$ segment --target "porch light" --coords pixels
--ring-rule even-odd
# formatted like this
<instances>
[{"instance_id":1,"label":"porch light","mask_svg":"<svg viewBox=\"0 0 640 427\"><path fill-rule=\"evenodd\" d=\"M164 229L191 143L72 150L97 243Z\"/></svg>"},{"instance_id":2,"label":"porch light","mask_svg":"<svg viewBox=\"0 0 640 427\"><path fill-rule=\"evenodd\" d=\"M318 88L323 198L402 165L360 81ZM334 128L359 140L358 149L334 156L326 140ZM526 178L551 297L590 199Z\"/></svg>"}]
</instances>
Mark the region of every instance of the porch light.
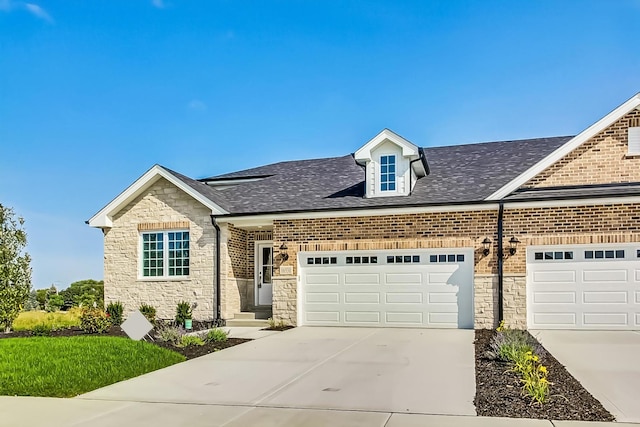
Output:
<instances>
[{"instance_id":1,"label":"porch light","mask_svg":"<svg viewBox=\"0 0 640 427\"><path fill-rule=\"evenodd\" d=\"M284 261L288 260L289 256L287 252L288 248L288 247L286 244L286 242L283 242L279 249L280 249L280 255L282 260Z\"/></svg>"},{"instance_id":2,"label":"porch light","mask_svg":"<svg viewBox=\"0 0 640 427\"><path fill-rule=\"evenodd\" d=\"M517 250L517 246L520 242L514 235L509 241L509 254L514 256Z\"/></svg>"},{"instance_id":3,"label":"porch light","mask_svg":"<svg viewBox=\"0 0 640 427\"><path fill-rule=\"evenodd\" d=\"M490 252L490 247L492 242L488 237L484 237L486 238L482 241L483 249L483 254L484 256L488 256Z\"/></svg>"}]
</instances>

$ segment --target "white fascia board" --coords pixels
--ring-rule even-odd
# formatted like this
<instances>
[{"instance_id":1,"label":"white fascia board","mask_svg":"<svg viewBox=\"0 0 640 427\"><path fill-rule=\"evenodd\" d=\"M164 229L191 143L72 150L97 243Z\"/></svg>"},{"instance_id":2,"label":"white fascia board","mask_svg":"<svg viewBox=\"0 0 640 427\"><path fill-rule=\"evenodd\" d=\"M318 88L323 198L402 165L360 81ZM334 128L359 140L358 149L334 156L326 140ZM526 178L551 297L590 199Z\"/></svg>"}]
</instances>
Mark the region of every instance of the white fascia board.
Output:
<instances>
[{"instance_id":1,"label":"white fascia board","mask_svg":"<svg viewBox=\"0 0 640 427\"><path fill-rule=\"evenodd\" d=\"M155 165L132 184L96 214L88 221L89 226L99 228L108 228L113 226L111 218L117 212L128 204L146 189L152 185L160 178L164 178L183 191L200 203L210 209L212 214L217 215L229 213L199 193L174 176L159 165Z\"/></svg>"},{"instance_id":2,"label":"white fascia board","mask_svg":"<svg viewBox=\"0 0 640 427\"><path fill-rule=\"evenodd\" d=\"M570 207L579 206L602 205L631 204L636 203L640 203L640 196L621 196L617 197L606 197L578 199L550 200L511 202L504 202L504 210L515 209L537 208L550 207Z\"/></svg>"},{"instance_id":3,"label":"white fascia board","mask_svg":"<svg viewBox=\"0 0 640 427\"><path fill-rule=\"evenodd\" d=\"M338 211L316 211L273 214L238 216L227 216L216 218L217 223L231 223L235 225L244 227L260 225L271 225L274 220L303 219L332 218L355 217L380 216L392 215L447 212L480 211L491 210L497 210L499 207L498 203L481 203L479 204L457 205L427 206L409 207L399 207L375 209L342 210Z\"/></svg>"},{"instance_id":4,"label":"white fascia board","mask_svg":"<svg viewBox=\"0 0 640 427\"><path fill-rule=\"evenodd\" d=\"M384 129L367 143L355 152L354 157L356 161L360 163L370 161L372 158L370 152L383 142L387 140L399 146L402 150L402 155L406 157L419 156L418 147L414 144L390 130L388 129Z\"/></svg>"},{"instance_id":5,"label":"white fascia board","mask_svg":"<svg viewBox=\"0 0 640 427\"><path fill-rule=\"evenodd\" d=\"M640 105L640 93L638 93L594 124L589 127L530 168L485 199L487 201L495 201L500 200L519 188L531 179L570 153L584 143L614 123L622 117Z\"/></svg>"}]
</instances>

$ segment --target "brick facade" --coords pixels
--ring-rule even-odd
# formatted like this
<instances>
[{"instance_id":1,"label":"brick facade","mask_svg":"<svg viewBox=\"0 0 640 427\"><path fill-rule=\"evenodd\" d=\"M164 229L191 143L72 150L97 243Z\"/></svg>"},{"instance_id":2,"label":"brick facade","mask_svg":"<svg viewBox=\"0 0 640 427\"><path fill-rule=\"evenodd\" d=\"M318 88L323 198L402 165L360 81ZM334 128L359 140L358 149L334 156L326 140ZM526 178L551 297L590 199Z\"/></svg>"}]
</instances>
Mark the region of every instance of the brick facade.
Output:
<instances>
[{"instance_id":1,"label":"brick facade","mask_svg":"<svg viewBox=\"0 0 640 427\"><path fill-rule=\"evenodd\" d=\"M577 148L569 154L526 183L523 187L550 187L572 185L599 184L640 182L640 156L627 156L628 146L628 125L640 126L640 110L634 110L620 119L611 126Z\"/></svg>"},{"instance_id":2,"label":"brick facade","mask_svg":"<svg viewBox=\"0 0 640 427\"><path fill-rule=\"evenodd\" d=\"M164 179L160 179L147 190L113 217L113 227L104 232L104 265L105 303L120 301L124 304L125 314L136 309L143 303L149 304L155 307L159 318L170 319L174 317L177 303L182 300L197 304L192 314L198 319L213 319L215 311L213 286L214 280L213 262L215 247L215 233L210 221L209 210L198 203ZM177 229L187 229L190 233L190 274L188 279L170 280L161 280L150 278L139 278L140 242L139 231Z\"/></svg>"}]
</instances>

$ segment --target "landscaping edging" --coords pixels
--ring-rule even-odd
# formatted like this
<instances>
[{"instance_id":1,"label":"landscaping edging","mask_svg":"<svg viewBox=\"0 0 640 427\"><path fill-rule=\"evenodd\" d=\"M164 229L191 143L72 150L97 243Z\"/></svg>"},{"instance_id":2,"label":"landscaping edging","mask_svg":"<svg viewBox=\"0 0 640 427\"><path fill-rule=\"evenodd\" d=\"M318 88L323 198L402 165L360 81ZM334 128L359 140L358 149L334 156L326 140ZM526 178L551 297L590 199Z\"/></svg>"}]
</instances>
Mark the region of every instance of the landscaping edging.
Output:
<instances>
[{"instance_id":1,"label":"landscaping edging","mask_svg":"<svg viewBox=\"0 0 640 427\"><path fill-rule=\"evenodd\" d=\"M503 362L485 357L495 330L475 330L475 350L476 394L474 402L478 416L564 420L597 421L614 421L614 417L588 392L584 388L550 353L544 351L541 357L542 364L548 368L548 380L552 383L549 397L544 404L531 403L531 398L522 395L522 387L516 374L509 371L509 365Z\"/></svg>"}]
</instances>

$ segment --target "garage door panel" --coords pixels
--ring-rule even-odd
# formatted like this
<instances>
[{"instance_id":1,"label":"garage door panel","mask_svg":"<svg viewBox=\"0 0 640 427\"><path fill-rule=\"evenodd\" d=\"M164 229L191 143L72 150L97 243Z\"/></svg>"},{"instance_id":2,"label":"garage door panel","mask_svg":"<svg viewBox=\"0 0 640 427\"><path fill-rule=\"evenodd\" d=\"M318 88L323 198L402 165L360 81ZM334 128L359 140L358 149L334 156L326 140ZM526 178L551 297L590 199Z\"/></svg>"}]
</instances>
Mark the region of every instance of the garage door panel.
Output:
<instances>
[{"instance_id":1,"label":"garage door panel","mask_svg":"<svg viewBox=\"0 0 640 427\"><path fill-rule=\"evenodd\" d=\"M583 313L583 324L586 326L597 326L601 327L605 326L612 327L617 327L624 326L628 324L628 313Z\"/></svg>"},{"instance_id":2,"label":"garage door panel","mask_svg":"<svg viewBox=\"0 0 640 427\"><path fill-rule=\"evenodd\" d=\"M317 312L311 311L307 311L306 314L306 320L305 318L307 324L318 323L325 323L330 324L328 323L340 324L340 315L339 311L321 311Z\"/></svg>"},{"instance_id":3,"label":"garage door panel","mask_svg":"<svg viewBox=\"0 0 640 427\"><path fill-rule=\"evenodd\" d=\"M339 274L319 274L310 274L306 276L306 283L316 285L337 285L339 282Z\"/></svg>"},{"instance_id":4,"label":"garage door panel","mask_svg":"<svg viewBox=\"0 0 640 427\"><path fill-rule=\"evenodd\" d=\"M406 303L423 304L423 293L411 293L407 292L403 293L399 292L387 292L386 295L385 302L389 304L408 304Z\"/></svg>"},{"instance_id":5,"label":"garage door panel","mask_svg":"<svg viewBox=\"0 0 640 427\"><path fill-rule=\"evenodd\" d=\"M364 273L345 273L344 276L344 283L348 285L362 285L371 284L375 285L380 284L380 274Z\"/></svg>"},{"instance_id":6,"label":"garage door panel","mask_svg":"<svg viewBox=\"0 0 640 427\"><path fill-rule=\"evenodd\" d=\"M327 292L323 293L317 292L307 292L305 295L305 302L310 304L317 303L339 303L340 300L338 292Z\"/></svg>"},{"instance_id":7,"label":"garage door panel","mask_svg":"<svg viewBox=\"0 0 640 427\"><path fill-rule=\"evenodd\" d=\"M527 306L528 326L533 329L537 328L578 329L610 329L614 330L629 329L640 329L640 278L638 266L640 262L636 255L640 249L640 243L613 244L531 247L527 248ZM571 252L572 257L541 257L540 252L566 253ZM575 283L568 283L566 279L571 279L570 270L574 273ZM565 282L557 280L561 275Z\"/></svg>"},{"instance_id":8,"label":"garage door panel","mask_svg":"<svg viewBox=\"0 0 640 427\"><path fill-rule=\"evenodd\" d=\"M552 325L569 326L576 326L576 314L568 312L544 313L538 313L533 314L535 324L537 325L554 326Z\"/></svg>"},{"instance_id":9,"label":"garage door panel","mask_svg":"<svg viewBox=\"0 0 640 427\"><path fill-rule=\"evenodd\" d=\"M583 294L583 303L588 304L627 304L628 300L627 296L627 292L621 291L617 292L609 291L584 291Z\"/></svg>"},{"instance_id":10,"label":"garage door panel","mask_svg":"<svg viewBox=\"0 0 640 427\"><path fill-rule=\"evenodd\" d=\"M568 303L572 304L576 302L576 292L533 292L533 302L539 304L561 304Z\"/></svg>"},{"instance_id":11,"label":"garage door panel","mask_svg":"<svg viewBox=\"0 0 640 427\"><path fill-rule=\"evenodd\" d=\"M345 311L345 323L359 323L380 324L380 312L374 311L366 312L368 311Z\"/></svg>"},{"instance_id":12,"label":"garage door panel","mask_svg":"<svg viewBox=\"0 0 640 427\"><path fill-rule=\"evenodd\" d=\"M310 325L382 326L409 327L458 327L473 328L473 250L458 248L453 250L441 249L429 250L344 251L320 253L299 253L299 259L332 257L336 259L335 263L309 264L299 265L300 283L300 323ZM444 258L439 255L434 259L431 254L447 254ZM375 264L369 261L374 257L378 260Z\"/></svg>"},{"instance_id":13,"label":"garage door panel","mask_svg":"<svg viewBox=\"0 0 640 427\"><path fill-rule=\"evenodd\" d=\"M457 304L458 297L456 293L450 292L432 292L428 294L428 303L433 304L450 303Z\"/></svg>"},{"instance_id":14,"label":"garage door panel","mask_svg":"<svg viewBox=\"0 0 640 427\"><path fill-rule=\"evenodd\" d=\"M562 283L570 283L572 284L576 282L576 275L574 270L570 270L558 271L538 271L534 272L534 278L535 282L543 283L547 282Z\"/></svg>"},{"instance_id":15,"label":"garage door panel","mask_svg":"<svg viewBox=\"0 0 640 427\"><path fill-rule=\"evenodd\" d=\"M419 326L423 324L423 318L424 316L422 312L386 312L385 319L387 323L396 324L410 325L414 325Z\"/></svg>"},{"instance_id":16,"label":"garage door panel","mask_svg":"<svg viewBox=\"0 0 640 427\"><path fill-rule=\"evenodd\" d=\"M345 293L345 303L358 304L369 304L373 303L376 304L380 303L380 293L367 293L361 292L362 293L349 292Z\"/></svg>"},{"instance_id":17,"label":"garage door panel","mask_svg":"<svg viewBox=\"0 0 640 427\"><path fill-rule=\"evenodd\" d=\"M388 273L385 275L386 283L392 285L415 284L422 284L422 275L419 273Z\"/></svg>"},{"instance_id":18,"label":"garage door panel","mask_svg":"<svg viewBox=\"0 0 640 427\"><path fill-rule=\"evenodd\" d=\"M611 283L614 282L627 282L628 278L627 269L605 270L601 270L583 270L583 281L586 282Z\"/></svg>"}]
</instances>

